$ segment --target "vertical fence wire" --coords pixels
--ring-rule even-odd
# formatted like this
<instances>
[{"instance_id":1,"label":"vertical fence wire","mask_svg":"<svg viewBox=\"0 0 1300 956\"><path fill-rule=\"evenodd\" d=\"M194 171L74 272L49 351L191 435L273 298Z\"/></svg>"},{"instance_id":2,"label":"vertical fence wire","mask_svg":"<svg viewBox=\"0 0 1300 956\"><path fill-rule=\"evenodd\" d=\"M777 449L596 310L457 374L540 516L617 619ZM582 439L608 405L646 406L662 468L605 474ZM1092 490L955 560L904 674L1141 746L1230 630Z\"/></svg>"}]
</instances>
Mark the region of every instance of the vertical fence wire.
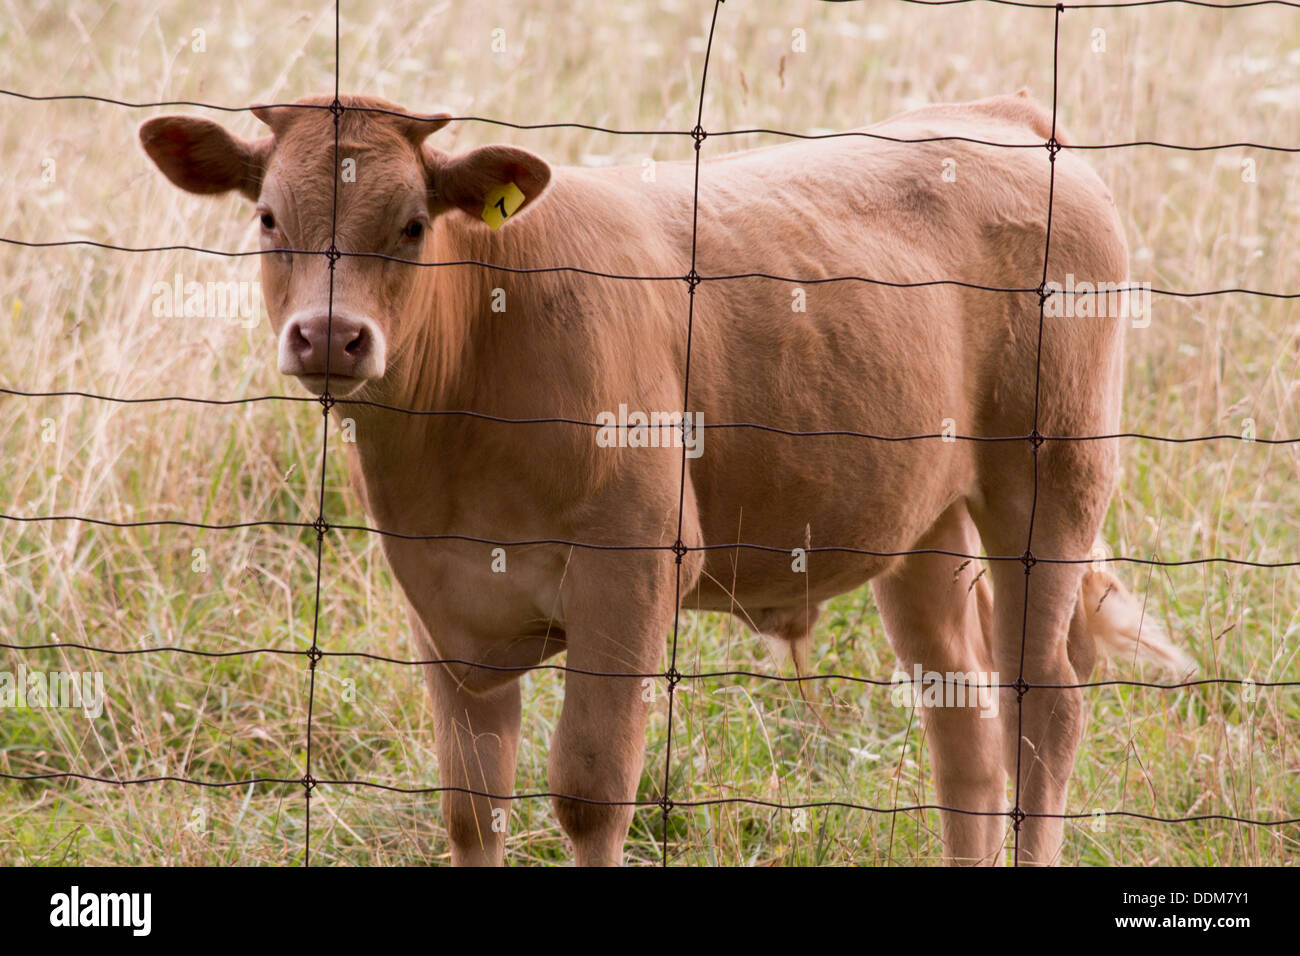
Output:
<instances>
[{"instance_id":1,"label":"vertical fence wire","mask_svg":"<svg viewBox=\"0 0 1300 956\"><path fill-rule=\"evenodd\" d=\"M322 430L318 512L314 527L316 534L316 566L312 642L308 653L309 673L305 766L302 782L305 802L304 843L304 865L310 865L311 841L311 801L316 782L311 773L312 739L316 669L323 656L318 643L324 539L330 528L326 516L325 498L330 430L330 411L335 401L329 390L336 270L340 255L337 245L337 235L340 168L340 120L344 111L339 94L341 32L340 15L340 0L334 1L334 94L329 109L332 121L331 206L330 244L327 250L328 280L324 381L320 402L322 409Z\"/></svg>"},{"instance_id":2,"label":"vertical fence wire","mask_svg":"<svg viewBox=\"0 0 1300 956\"><path fill-rule=\"evenodd\" d=\"M1033 483L1025 551L1022 557L1024 568L1024 593L1022 613L1022 626L1017 679L1015 683L1017 698L1017 724L1014 805L1010 815L1014 834L1014 865L1019 866L1021 829L1026 818L1022 805L1024 699L1030 688L1024 673L1027 642L1031 571L1036 562L1032 549L1034 528L1039 496L1039 451L1044 442L1039 427L1043 340L1046 310L1055 179L1055 160L1060 147L1056 140L1059 37L1060 19L1064 4L1057 3L1054 14L1052 68L1052 115L1050 136L1045 145L1049 161L1049 176L1042 273L1038 294L1038 321L1034 375L1033 420L1028 442L1031 454Z\"/></svg>"},{"instance_id":3,"label":"vertical fence wire","mask_svg":"<svg viewBox=\"0 0 1300 956\"><path fill-rule=\"evenodd\" d=\"M663 827L663 867L668 865L669 816L673 807L670 791L670 783L675 689L681 675L676 667L681 609L682 558L689 552L683 540L685 495L687 480L688 431L691 427L690 407L689 403L692 337L697 289L701 282L697 267L699 184L702 145L708 134L702 124L709 64L719 8L725 0L715 0L711 18L700 82L697 122L691 133L694 144L694 158L690 258L690 268L685 278L688 290L688 306L683 381L682 422L682 451L680 465L679 506L677 520L677 535L672 549L675 556L675 601L669 667L665 675L668 695L667 712L667 739L665 751L664 786L662 799Z\"/></svg>"}]
</instances>

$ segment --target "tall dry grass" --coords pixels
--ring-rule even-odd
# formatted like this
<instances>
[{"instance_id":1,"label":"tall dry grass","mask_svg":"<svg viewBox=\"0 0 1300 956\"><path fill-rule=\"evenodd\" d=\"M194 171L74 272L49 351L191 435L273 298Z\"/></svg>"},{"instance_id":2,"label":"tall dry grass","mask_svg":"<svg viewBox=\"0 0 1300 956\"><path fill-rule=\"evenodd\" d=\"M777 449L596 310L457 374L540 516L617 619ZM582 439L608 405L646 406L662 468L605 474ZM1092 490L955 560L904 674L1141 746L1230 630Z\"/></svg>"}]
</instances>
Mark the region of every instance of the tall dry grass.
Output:
<instances>
[{"instance_id":1,"label":"tall dry grass","mask_svg":"<svg viewBox=\"0 0 1300 956\"><path fill-rule=\"evenodd\" d=\"M0 772L17 774L70 771L114 778L180 776L221 782L303 775L308 672L300 652L312 641L315 535L274 527L209 532L172 526L120 529L77 522L0 522L0 632L8 643L81 642L128 655L62 649L0 653L0 669L103 670L110 700L102 720L47 708L0 712ZM343 0L341 89L518 122L575 121L645 131L693 126L711 2L383 4ZM312 521L319 480L320 418L315 405L270 402L223 406L0 397L0 509L13 516L76 514L118 521ZM1052 13L986 4L934 8L877 0L853 4L732 2L721 9L703 117L707 129L767 127L807 131L849 129L920 103L974 98L1028 86L1041 98L1052 91ZM0 246L0 385L28 390L82 390L129 399L169 395L230 399L294 391L275 374L269 331L215 320L154 318L152 286L178 273L201 281L256 280L257 258ZM1300 146L1300 15L1281 7L1219 12L1179 5L1069 12L1061 19L1059 111L1076 143L1155 139L1197 145L1244 141ZM333 5L319 0L290 9L246 2L5 2L0 4L0 86L34 94L80 92L133 100L191 99L236 105L289 99L333 88ZM787 686L753 678L683 683L674 721L673 797L742 796L787 802L844 801L891 807L933 802L926 748L914 714L855 684L828 682L808 704ZM1074 811L1293 818L1300 807L1296 691L1210 685L1167 692L1113 686L1089 693L1091 719L1070 795ZM232 251L256 249L253 218L243 201L184 196L165 184L135 144L137 124L158 112L77 101L34 103L3 96L1 236L30 240L89 239L139 247L177 242ZM1300 165L1295 154L1242 148L1195 153L1136 147L1089 154L1116 197L1131 241L1133 278L1180 291L1233 287L1300 292ZM168 783L121 787L77 780L0 783L0 863L301 863L305 804L296 783L204 788ZM1297 437L1300 320L1293 300L1230 295L1155 299L1152 325L1129 334L1125 427L1182 438L1254 427L1260 437ZM1300 559L1297 448L1226 441L1180 444L1132 440L1105 537L1117 553L1174 560L1219 554L1268 563ZM1297 681L1298 573L1209 564L1128 572L1154 615L1194 653L1205 676ZM814 810L803 820L758 806L677 809L669 834L674 862L702 864L934 863L941 857L936 814ZM327 657L316 673L312 774L408 787L437 784L431 722L417 668ZM1112 818L1070 824L1064 860L1080 864L1283 864L1296 859L1298 828ZM313 861L343 865L445 862L446 844L430 797L327 786L313 800ZM320 598L320 645L326 649L412 657L398 595L372 537L329 535ZM465 122L438 135L448 149L501 140L531 148L555 163L598 164L688 158L691 141L664 135L613 136L570 128L524 132ZM867 588L835 601L818 632L818 669L881 678L894 666ZM685 615L679 668L777 670L756 641L729 619ZM544 790L546 746L562 701L562 681L548 671L527 676L518 791ZM519 801L507 849L513 864L564 860L564 837L543 801ZM659 797L667 725L662 705L652 718L641 797ZM657 860L660 816L654 808L636 815L628 859ZM326 479L328 515L359 515L333 445ZM707 140L706 152L774 142L769 135ZM248 114L222 117L243 136L259 130ZM792 50L793 30L806 31L807 53ZM505 30L506 52L491 52L495 28ZM192 50L193 30L205 29L206 53ZM184 652L252 652L214 659Z\"/></svg>"}]
</instances>

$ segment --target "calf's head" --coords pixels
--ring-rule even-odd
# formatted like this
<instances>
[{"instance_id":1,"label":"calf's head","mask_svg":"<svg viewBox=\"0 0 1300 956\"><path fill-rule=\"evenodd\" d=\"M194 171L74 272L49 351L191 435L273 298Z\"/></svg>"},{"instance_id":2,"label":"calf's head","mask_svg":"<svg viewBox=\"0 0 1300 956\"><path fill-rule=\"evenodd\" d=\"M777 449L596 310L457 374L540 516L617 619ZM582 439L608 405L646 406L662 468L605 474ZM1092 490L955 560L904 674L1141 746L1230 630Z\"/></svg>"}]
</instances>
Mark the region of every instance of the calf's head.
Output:
<instances>
[{"instance_id":1,"label":"calf's head","mask_svg":"<svg viewBox=\"0 0 1300 956\"><path fill-rule=\"evenodd\" d=\"M513 183L523 199L508 217L513 220L536 200L551 179L544 160L524 150L504 145L486 146L453 156L424 141L449 122L448 113L416 118L388 101L365 97L342 97L336 132L332 98L314 97L289 105L254 108L253 113L270 128L270 135L254 140L243 140L212 121L183 115L152 118L139 128L143 149L172 183L192 193L215 194L236 190L255 203L260 224L262 283L268 314L278 340L278 367L317 395L324 390L327 368L330 393L342 397L384 377L401 340L433 316L420 314L420 291L434 289L432 270L394 260L435 261L433 223L442 216L482 217L493 191ZM484 222L466 223L467 228L489 229ZM328 255L332 244L341 257Z\"/></svg>"}]
</instances>

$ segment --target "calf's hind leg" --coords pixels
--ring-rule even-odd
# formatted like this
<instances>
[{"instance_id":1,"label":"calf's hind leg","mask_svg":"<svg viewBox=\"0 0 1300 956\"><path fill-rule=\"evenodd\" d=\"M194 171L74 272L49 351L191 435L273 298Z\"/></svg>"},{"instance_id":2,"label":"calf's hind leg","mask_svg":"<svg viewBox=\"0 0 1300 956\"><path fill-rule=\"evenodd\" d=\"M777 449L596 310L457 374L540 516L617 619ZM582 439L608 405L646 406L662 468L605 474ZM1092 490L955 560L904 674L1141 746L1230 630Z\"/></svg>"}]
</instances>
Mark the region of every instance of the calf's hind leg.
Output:
<instances>
[{"instance_id":1,"label":"calf's hind leg","mask_svg":"<svg viewBox=\"0 0 1300 956\"><path fill-rule=\"evenodd\" d=\"M1001 725L997 715L998 691L969 686L994 683L989 645L982 627L979 607L983 582L976 582L983 563L944 554L910 554L896 570L871 582L889 640L911 679L917 664L927 676L949 682L953 697L943 697L940 706L918 706L932 758L938 802L954 811L940 811L945 861L951 864L994 865L1000 861L1007 825L1006 775L1002 758ZM978 555L979 541L964 505L958 502L947 511L915 547Z\"/></svg>"},{"instance_id":2,"label":"calf's hind leg","mask_svg":"<svg viewBox=\"0 0 1300 956\"><path fill-rule=\"evenodd\" d=\"M1018 863L1048 865L1058 862L1064 831L1067 787L1085 721L1082 690L1070 686L1080 679L1070 658L1069 640L1084 564L1041 561L1039 557L1085 562L1104 515L1115 471L1114 454L1099 442L1047 442L1039 451L1037 502L1033 515L1033 535L1028 554L1030 515L1035 497L1033 461L1004 449L1001 474L988 485L998 489L974 515L989 554L1023 558L991 562L994 587L994 660L1005 684L1024 679L1023 696L1011 689L1002 692L1003 758L1014 787L1018 779L1019 808L1025 815L1018 836ZM1078 648L1075 656L1081 670L1092 663L1086 648ZM1074 624L1076 642L1085 637Z\"/></svg>"}]
</instances>

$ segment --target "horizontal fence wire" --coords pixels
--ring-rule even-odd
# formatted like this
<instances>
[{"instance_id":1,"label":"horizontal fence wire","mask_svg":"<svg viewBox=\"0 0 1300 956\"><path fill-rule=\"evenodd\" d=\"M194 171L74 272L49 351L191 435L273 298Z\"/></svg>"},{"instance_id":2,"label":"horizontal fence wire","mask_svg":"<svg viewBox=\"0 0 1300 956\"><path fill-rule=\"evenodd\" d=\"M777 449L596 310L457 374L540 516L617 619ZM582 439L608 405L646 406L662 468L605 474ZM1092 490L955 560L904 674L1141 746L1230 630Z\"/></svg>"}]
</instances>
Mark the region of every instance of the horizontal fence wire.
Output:
<instances>
[{"instance_id":1,"label":"horizontal fence wire","mask_svg":"<svg viewBox=\"0 0 1300 956\"><path fill-rule=\"evenodd\" d=\"M705 90L718 13L725 0L715 0L704 57L696 125L691 129L620 129L576 122L519 123L476 115L449 116L448 122L476 122L517 130L577 129L614 135L690 137L695 145L690 269L679 275L630 275L566 265L520 268L476 260L432 262L337 249L338 182L333 184L331 238L329 248L229 251L182 244L136 247L83 239L39 241L0 236L0 244L39 250L63 247L88 247L127 254L186 252L234 258L269 254L322 255L329 259L329 320L332 324L335 263L343 257L376 258L423 267L469 267L520 274L557 273L635 282L685 282L688 296L682 416L689 410L691 337L696 289L704 283L759 279L799 285L856 282L903 289L951 286L992 293L1037 295L1039 304L1034 423L1028 434L987 436L934 433L886 435L839 428L799 430L752 422L711 422L690 426L703 429L746 429L801 439L827 437L880 441L1027 442L1032 452L1034 488L1026 550L1022 555L989 555L928 548L886 551L844 546L783 546L741 542L688 546L682 540L687 459L683 441L676 541L671 544L598 543L554 538L507 541L462 534L416 534L358 524L330 523L325 512L330 407L369 407L406 415L459 416L510 425L562 424L588 428L645 429L646 425L610 424L567 417L507 418L465 409L417 409L330 395L328 355L323 396L262 395L235 399L212 399L174 395L134 398L105 395L86 390L42 391L3 386L0 394L34 399L79 398L120 404L183 403L224 406L283 401L321 403L324 414L318 506L315 521L265 520L217 523L164 519L117 521L79 515L23 515L0 513L0 520L23 524L67 521L114 528L175 527L208 530L233 530L260 527L314 531L317 540L312 640L308 649L260 648L218 652L167 646L112 648L78 642L0 643L0 648L17 651L70 650L121 656L168 653L216 659L265 654L307 657L310 677L303 777L253 777L227 782L164 775L122 779L68 771L26 774L0 773L0 779L30 781L71 779L121 786L171 782L211 789L273 784L301 787L305 795L304 864L311 861L311 799L320 786L360 787L405 794L458 793L504 801L554 799L607 806L658 807L662 816L662 864L669 865L669 816L674 809L744 804L783 812L834 807L885 815L931 811L1009 818L1015 834L1014 863L1020 864L1019 832L1028 819L1076 820L1115 817L1169 824L1214 821L1270 828L1300 822L1300 818L1266 820L1218 813L1171 817L1121 810L1046 814L1022 809L1018 745L1014 804L1010 810L975 810L939 804L879 807L844 801L777 802L742 796L679 800L670 797L675 689L683 681L748 678L795 685L841 681L867 686L896 687L900 681L831 673L784 676L739 669L680 672L677 667L683 557L694 552L745 550L774 553L836 553L888 558L932 554L983 562L1021 562L1026 568L1020 671L1015 682L939 681L967 688L1016 691L1018 724L1023 722L1024 697L1032 689L1081 690L1115 686L1169 690L1214 685L1293 689L1300 681L1264 681L1227 677L1160 682L1119 679L1070 683L1026 682L1024 675L1031 573L1035 564L1131 564L1161 568L1221 564L1266 569L1298 567L1300 560L1268 562L1221 556L1176 560L1122 556L1059 557L1032 552L1034 517L1038 504L1038 450L1045 443L1128 439L1178 444L1231 440L1264 445L1295 445L1300 438L1259 438L1227 433L1180 437L1130 431L1092 435L1051 435L1038 432L1042 340L1048 297L1140 292L1180 298L1237 295L1286 300L1300 298L1300 293L1239 288L1181 291L1138 284L1112 289L1053 289L1047 281L1056 154L1061 150L1106 150L1145 147L1194 152L1243 148L1300 154L1300 147L1247 141L1198 145L1145 140L1063 146L1056 138L1060 19L1064 11L1174 5L1227 10L1272 6L1300 9L1293 0L1253 0L1237 3L1167 0L1080 4L1023 2L1019 0L900 0L913 5L938 7L980 3L1054 11L1052 130L1047 140L1011 143L958 136L899 138L864 130L812 134L762 127L709 131L703 125ZM995 148L1048 150L1050 177L1042 281L1035 287L1001 287L948 278L905 282L854 275L796 277L757 272L705 275L695 268L702 146L707 138L766 135L806 140L858 137L910 145L956 141ZM611 678L663 679L667 685L667 731L662 796L656 800L609 801L547 791L500 794L460 787L403 787L356 779L318 779L312 776L312 726L316 667L325 657L363 659L386 664L520 673L537 670ZM364 652L326 651L318 645L324 537L331 531L352 531L394 538L514 547L558 546L603 551L663 551L675 554L677 600L667 670L646 672L593 670L552 663L512 666L448 657L406 659ZM31 102L88 102L134 109L188 107L238 114L258 108L185 100L134 101L82 93L39 95L0 87L0 95ZM334 99L328 104L276 103L272 107L329 112L332 117L336 168L340 117L349 110L425 120L428 115L342 103L339 93L340 10L334 3ZM860 0L820 0L826 3L856 3Z\"/></svg>"},{"instance_id":2,"label":"horizontal fence wire","mask_svg":"<svg viewBox=\"0 0 1300 956\"><path fill-rule=\"evenodd\" d=\"M663 802L649 799L605 800L552 791L540 791L505 794L458 786L405 787L357 779L323 779L313 781L316 786L330 785L372 789L409 795L431 795L455 793L504 801L559 799L598 806L623 806L643 809L661 806ZM947 811L969 816L1000 817L1007 815L1005 811L972 810L931 803L896 806L876 806L836 800L782 802L745 797L706 797L672 802L674 807L698 808L725 805L747 805L788 812L803 809L839 808L880 814L895 815L923 811ZM168 775L121 779L71 772L53 772L44 774L23 776L0 773L0 779L29 780L74 779L123 787L171 782L207 788L220 789L271 784L299 786L302 779L278 777L253 777L232 781L215 781ZM1164 817L1125 810L1095 811L1053 814L1027 811L1024 818L1080 820L1102 817L1123 817L1163 823L1186 823L1208 821L1222 821L1267 828L1300 822L1300 818L1271 821L1223 814L1200 814L1177 817Z\"/></svg>"},{"instance_id":3,"label":"horizontal fence wire","mask_svg":"<svg viewBox=\"0 0 1300 956\"><path fill-rule=\"evenodd\" d=\"M185 251L231 258L270 255L309 255L366 259L380 259L417 267L471 266L514 274L539 274L565 272L597 278L644 282L677 282L696 283L750 279L762 279L794 285L815 285L844 282L858 282L892 288L923 288L947 286L994 293L1039 294L1040 287L994 286L953 279L894 281L858 275L845 275L822 277L798 277L756 272L723 274L647 275L605 272L574 266L513 267L477 260L422 261L380 253L326 249L314 250L278 247L265 250L231 251L184 245L133 247L88 240L65 240L36 242L0 236L0 243L21 247L40 249L61 247L86 246L125 253L149 253ZM1284 292L1234 287L1194 291L1180 291L1142 285L1132 285L1100 290L1059 289L1051 294L1078 298L1115 295L1121 292L1140 292L1179 298L1198 298L1236 294L1278 299L1300 299L1300 292Z\"/></svg>"},{"instance_id":4,"label":"horizontal fence wire","mask_svg":"<svg viewBox=\"0 0 1300 956\"><path fill-rule=\"evenodd\" d=\"M792 437L847 437L886 442L937 440L948 442L1021 442L1032 438L1029 433L1010 435L990 436L937 432L891 435L839 428L800 430L753 422L700 422L690 427L701 430L724 429L750 429ZM416 409L365 399L333 398L333 405L367 407L416 416L457 416L504 424L565 424L596 429L635 430L661 429L682 430L678 424L644 425L610 423L560 416L516 418L463 409ZM77 397L118 404L186 403L217 406L228 406L278 401L318 404L320 397L281 394L253 396L235 399L217 399L176 395L133 397L114 396L78 390L33 391L0 386L0 394L34 398ZM1300 444L1300 437L1268 438L1232 433L1218 433L1196 436L1174 436L1127 431L1123 432L1077 435L1039 434L1043 442L1082 442L1129 439L1163 443L1182 444L1222 440L1233 440L1248 444L1273 445Z\"/></svg>"},{"instance_id":5,"label":"horizontal fence wire","mask_svg":"<svg viewBox=\"0 0 1300 956\"><path fill-rule=\"evenodd\" d=\"M130 521L116 521L78 515L23 516L0 512L0 519L23 523L75 522L115 528L183 527L201 530L232 530L259 527L290 527L324 533L331 531L357 531L401 540L446 541L505 547L559 546L594 551L658 551L690 553L705 553L717 551L752 551L789 555L796 550L805 554L832 553L885 558L898 558L923 555L937 555L986 562L1023 562L1025 555L991 555L937 548L886 550L830 545L786 546L744 542L717 543L700 545L636 543L605 543L562 538L498 539L455 533L409 533L365 525L279 520L209 523L170 519L150 519ZM1279 569L1300 566L1300 560L1262 561L1222 556L1176 559L1147 558L1124 555L1068 558L1048 555L1035 556L1035 563L1069 565L1129 564L1152 567L1188 567L1212 564L1222 564L1263 569Z\"/></svg>"},{"instance_id":6,"label":"horizontal fence wire","mask_svg":"<svg viewBox=\"0 0 1300 956\"><path fill-rule=\"evenodd\" d=\"M535 671L551 671L589 676L636 679L663 678L663 671L611 671L579 668L564 664L496 665L468 659L440 657L415 659L398 658L362 651L321 651L319 656L346 659L361 659L404 666L439 666L520 674ZM168 652L189 656L212 658L233 658L266 653L284 656L310 656L310 649L271 648L260 647L229 651L211 651L162 645L138 648L111 648L70 641L30 644L0 642L0 649L23 650L77 650L108 655L127 656ZM1035 682L1031 687L1046 689L1085 689L1122 686L1165 690L1217 685L1239 687L1246 683L1255 688L1287 688L1300 686L1297 681L1257 681L1253 679L1224 677L1191 679L1175 682L1138 681L1123 679L1066 683ZM734 668L730 669L679 673L678 680L712 680L737 677L761 679L778 683L809 684L837 681L880 687L897 687L901 681L838 673L822 673L791 676ZM1019 685L1014 682L980 682L951 677L934 679L936 686L962 687L969 690L996 689L1015 690Z\"/></svg>"}]
</instances>

